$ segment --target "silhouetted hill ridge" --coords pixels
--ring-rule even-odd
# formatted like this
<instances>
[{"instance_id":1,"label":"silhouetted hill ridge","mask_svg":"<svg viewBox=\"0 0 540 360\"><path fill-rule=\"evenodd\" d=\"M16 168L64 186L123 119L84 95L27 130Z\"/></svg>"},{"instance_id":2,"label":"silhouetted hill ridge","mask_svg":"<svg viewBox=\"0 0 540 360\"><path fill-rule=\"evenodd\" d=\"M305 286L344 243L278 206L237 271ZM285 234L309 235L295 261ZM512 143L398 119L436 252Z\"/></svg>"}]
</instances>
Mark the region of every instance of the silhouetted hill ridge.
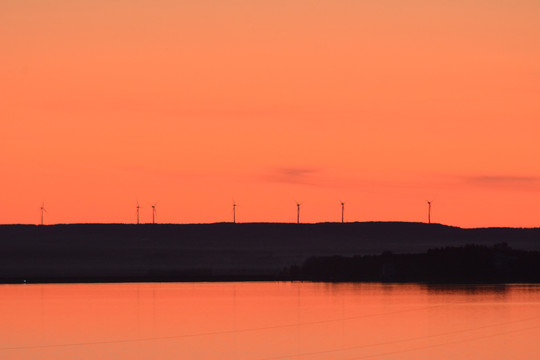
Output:
<instances>
[{"instance_id":1,"label":"silhouetted hill ridge","mask_svg":"<svg viewBox=\"0 0 540 360\"><path fill-rule=\"evenodd\" d=\"M309 257L381 254L384 250L396 253L422 253L432 248L473 244L489 246L506 241L513 249L540 250L540 229L489 228L467 229L437 224L398 222L355 222L346 224L336 223L298 224L290 223L239 223L187 224L66 224L39 226L33 225L0 225L0 281L18 281L24 279L66 281L102 281L124 279L145 279L149 281L157 279L177 280L231 278L250 277L254 279L271 278L286 268L300 265Z\"/></svg>"}]
</instances>

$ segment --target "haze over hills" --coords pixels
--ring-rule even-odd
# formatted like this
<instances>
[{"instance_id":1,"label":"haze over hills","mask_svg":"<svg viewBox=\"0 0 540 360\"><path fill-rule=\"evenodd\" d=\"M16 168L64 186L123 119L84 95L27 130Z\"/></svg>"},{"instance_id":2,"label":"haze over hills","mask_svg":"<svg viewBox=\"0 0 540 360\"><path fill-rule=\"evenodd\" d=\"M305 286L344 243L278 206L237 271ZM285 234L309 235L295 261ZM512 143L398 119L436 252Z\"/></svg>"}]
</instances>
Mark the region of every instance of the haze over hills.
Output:
<instances>
[{"instance_id":1,"label":"haze over hills","mask_svg":"<svg viewBox=\"0 0 540 360\"><path fill-rule=\"evenodd\" d=\"M291 266L299 266L310 257L339 255L344 256L378 254L387 251L398 253L421 253L433 248L471 244L489 246L504 242L514 249L540 251L540 228L521 229L517 228L489 228L465 229L437 224L394 222L357 222L344 224L336 223L297 224L283 223L147 224L72 224L43 226L27 225L0 225L0 282L113 281L174 281L244 279L258 280L277 278L284 269Z\"/></svg>"}]
</instances>

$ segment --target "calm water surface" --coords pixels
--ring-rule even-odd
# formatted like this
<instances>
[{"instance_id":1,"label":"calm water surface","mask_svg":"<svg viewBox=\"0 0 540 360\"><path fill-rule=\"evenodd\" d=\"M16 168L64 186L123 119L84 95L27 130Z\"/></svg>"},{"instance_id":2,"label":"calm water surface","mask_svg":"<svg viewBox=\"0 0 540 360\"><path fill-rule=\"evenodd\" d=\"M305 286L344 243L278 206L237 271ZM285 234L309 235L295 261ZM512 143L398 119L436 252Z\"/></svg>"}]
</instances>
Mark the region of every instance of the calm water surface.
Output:
<instances>
[{"instance_id":1,"label":"calm water surface","mask_svg":"<svg viewBox=\"0 0 540 360\"><path fill-rule=\"evenodd\" d=\"M250 359L305 359L540 359L540 287L535 285L430 287L418 285L293 283L159 283L123 284L0 285L0 359Z\"/></svg>"}]
</instances>

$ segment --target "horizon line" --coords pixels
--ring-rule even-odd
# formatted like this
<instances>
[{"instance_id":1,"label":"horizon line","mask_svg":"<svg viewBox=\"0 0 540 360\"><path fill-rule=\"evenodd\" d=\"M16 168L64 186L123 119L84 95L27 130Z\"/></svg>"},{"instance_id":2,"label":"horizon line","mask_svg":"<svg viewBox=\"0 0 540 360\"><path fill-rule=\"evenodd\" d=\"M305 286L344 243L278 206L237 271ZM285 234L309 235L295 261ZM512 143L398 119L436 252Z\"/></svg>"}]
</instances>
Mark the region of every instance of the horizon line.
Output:
<instances>
[{"instance_id":1,"label":"horizon line","mask_svg":"<svg viewBox=\"0 0 540 360\"><path fill-rule=\"evenodd\" d=\"M471 227L462 227L454 225L450 225L441 223L433 223L410 221L400 221L396 220L390 221L357 221L343 222L339 221L309 222L300 223L292 222L234 222L228 221L200 223L154 223L150 222L140 223L105 222L87 222L59 223L47 224L23 223L10 223L0 224L0 226L33 226L37 227L58 226L81 225L117 225L140 226L145 226L172 225L176 226L191 225L219 225L230 224L231 226L240 225L292 225L296 226L301 225L319 225L328 224L343 225L376 223L383 224L415 224L429 226L439 226L462 229L540 229L540 226L532 227L491 226Z\"/></svg>"}]
</instances>

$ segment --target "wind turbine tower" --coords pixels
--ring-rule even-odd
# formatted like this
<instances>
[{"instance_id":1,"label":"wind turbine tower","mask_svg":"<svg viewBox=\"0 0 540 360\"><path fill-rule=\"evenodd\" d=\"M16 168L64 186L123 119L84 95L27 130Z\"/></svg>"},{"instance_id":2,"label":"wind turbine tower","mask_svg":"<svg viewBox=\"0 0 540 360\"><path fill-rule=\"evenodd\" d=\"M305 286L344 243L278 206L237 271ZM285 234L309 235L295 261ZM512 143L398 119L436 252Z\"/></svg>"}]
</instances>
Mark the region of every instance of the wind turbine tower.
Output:
<instances>
[{"instance_id":1,"label":"wind turbine tower","mask_svg":"<svg viewBox=\"0 0 540 360\"><path fill-rule=\"evenodd\" d=\"M235 210L237 205L233 199L233 223L236 223Z\"/></svg>"},{"instance_id":2,"label":"wind turbine tower","mask_svg":"<svg viewBox=\"0 0 540 360\"><path fill-rule=\"evenodd\" d=\"M136 205L137 213L137 224L141 223L139 222L140 206L137 200L137 207Z\"/></svg>"},{"instance_id":3,"label":"wind turbine tower","mask_svg":"<svg viewBox=\"0 0 540 360\"><path fill-rule=\"evenodd\" d=\"M153 205L152 206L152 224L155 224L155 220L156 208L157 203Z\"/></svg>"},{"instance_id":4,"label":"wind turbine tower","mask_svg":"<svg viewBox=\"0 0 540 360\"><path fill-rule=\"evenodd\" d=\"M300 206L301 204L297 202L296 204L297 206L297 224L299 224L300 214Z\"/></svg>"},{"instance_id":5,"label":"wind turbine tower","mask_svg":"<svg viewBox=\"0 0 540 360\"><path fill-rule=\"evenodd\" d=\"M44 212L48 212L47 211L44 206L44 202L43 201L41 208L40 206L41 216L41 225L44 225Z\"/></svg>"},{"instance_id":6,"label":"wind turbine tower","mask_svg":"<svg viewBox=\"0 0 540 360\"><path fill-rule=\"evenodd\" d=\"M428 224L432 223L431 222L431 201L426 202L428 203Z\"/></svg>"},{"instance_id":7,"label":"wind turbine tower","mask_svg":"<svg viewBox=\"0 0 540 360\"><path fill-rule=\"evenodd\" d=\"M345 203L343 202L341 202L341 223L344 223L344 207Z\"/></svg>"}]
</instances>

